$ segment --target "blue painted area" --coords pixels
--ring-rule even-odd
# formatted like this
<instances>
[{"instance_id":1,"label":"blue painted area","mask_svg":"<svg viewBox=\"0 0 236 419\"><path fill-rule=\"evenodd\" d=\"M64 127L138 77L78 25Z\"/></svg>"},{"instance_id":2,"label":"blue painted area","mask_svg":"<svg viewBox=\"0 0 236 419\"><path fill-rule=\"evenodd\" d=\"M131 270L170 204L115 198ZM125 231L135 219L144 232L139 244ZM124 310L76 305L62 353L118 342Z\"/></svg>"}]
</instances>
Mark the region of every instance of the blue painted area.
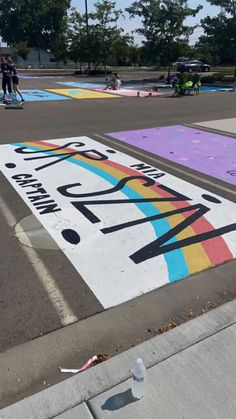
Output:
<instances>
[{"instance_id":1,"label":"blue painted area","mask_svg":"<svg viewBox=\"0 0 236 419\"><path fill-rule=\"evenodd\" d=\"M216 85L202 85L200 88L201 91L210 92L214 92L222 90L227 91L233 91L231 90L235 88L232 86Z\"/></svg>"},{"instance_id":2,"label":"blue painted area","mask_svg":"<svg viewBox=\"0 0 236 419\"><path fill-rule=\"evenodd\" d=\"M183 253L181 249L176 249L163 255L167 264L169 276L169 281L173 282L178 280L189 275L189 270L184 257ZM86 162L80 161L72 157L66 160L76 165L80 166L102 178L114 186L118 185L117 184L118 180L109 173L95 166ZM151 222L153 228L156 234L156 237L159 237L168 232L171 228L166 218L161 219ZM143 214L148 217L162 213L151 202L149 203L135 203L135 204ZM128 186L125 186L121 191L130 199L141 199L144 197L139 194ZM58 158L58 154L54 154L53 152L45 151L39 148L30 145L30 149L37 150L49 155L54 155ZM11 144L12 146L17 147L26 147L26 144ZM167 244L172 243L177 241L175 236L166 243ZM123 205L129 205L128 203Z\"/></svg>"},{"instance_id":3,"label":"blue painted area","mask_svg":"<svg viewBox=\"0 0 236 419\"><path fill-rule=\"evenodd\" d=\"M39 76L29 75L18 73L19 78L22 79L46 79L51 78L51 79L55 77L53 76Z\"/></svg>"},{"instance_id":4,"label":"blue painted area","mask_svg":"<svg viewBox=\"0 0 236 419\"><path fill-rule=\"evenodd\" d=\"M93 89L105 87L106 83L104 82L99 83L85 82L57 82L57 84L68 85L66 86L82 88L87 89Z\"/></svg>"},{"instance_id":5,"label":"blue painted area","mask_svg":"<svg viewBox=\"0 0 236 419\"><path fill-rule=\"evenodd\" d=\"M91 90L84 90L79 88L77 89L72 89L68 90L68 94L73 95L75 97L80 94L85 95L90 95L91 97Z\"/></svg>"},{"instance_id":6,"label":"blue painted area","mask_svg":"<svg viewBox=\"0 0 236 419\"><path fill-rule=\"evenodd\" d=\"M53 93L40 90L30 90L26 89L28 90L21 90L22 94L24 98L27 102L34 101L46 101L65 100L70 100L70 98Z\"/></svg>"}]
</instances>

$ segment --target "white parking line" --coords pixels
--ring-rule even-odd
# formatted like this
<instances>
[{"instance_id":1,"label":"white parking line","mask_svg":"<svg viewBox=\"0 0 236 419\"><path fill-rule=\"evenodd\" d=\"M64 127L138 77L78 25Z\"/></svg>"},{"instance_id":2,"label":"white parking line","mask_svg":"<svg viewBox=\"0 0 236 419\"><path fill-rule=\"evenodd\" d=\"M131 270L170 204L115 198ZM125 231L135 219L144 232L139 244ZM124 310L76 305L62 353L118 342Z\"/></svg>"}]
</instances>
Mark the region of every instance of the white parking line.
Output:
<instances>
[{"instance_id":1,"label":"white parking line","mask_svg":"<svg viewBox=\"0 0 236 419\"><path fill-rule=\"evenodd\" d=\"M180 173L183 175L186 175L191 178L198 181L201 180L199 176L181 169L177 167L172 164L167 163L159 159L158 160L158 156L154 157L152 157L148 155L147 157L149 161L151 161L155 163L156 164L160 163L160 164L168 169L174 170L175 172ZM115 144L119 145L119 147L130 153L130 152L134 153L142 158L142 161L145 160L145 155L145 151L139 151L128 146L121 142L114 143L111 139L98 134L93 134L97 137L108 142L114 146ZM222 190L223 191L229 193L232 195L236 196L236 191L232 189L226 187L222 185L217 185L216 183L206 179L202 180L203 183L215 188L219 190L218 194L221 195Z\"/></svg>"},{"instance_id":2,"label":"white parking line","mask_svg":"<svg viewBox=\"0 0 236 419\"><path fill-rule=\"evenodd\" d=\"M49 298L60 319L62 325L65 326L76 322L78 319L70 308L52 276L41 259L39 257L36 251L29 247L22 246L22 249L30 262L35 273L37 277L41 283ZM0 209L4 218L10 227L14 228L17 223L17 221L13 214L11 210L6 203L4 199L0 195ZM29 240L28 236L27 238L28 242Z\"/></svg>"}]
</instances>

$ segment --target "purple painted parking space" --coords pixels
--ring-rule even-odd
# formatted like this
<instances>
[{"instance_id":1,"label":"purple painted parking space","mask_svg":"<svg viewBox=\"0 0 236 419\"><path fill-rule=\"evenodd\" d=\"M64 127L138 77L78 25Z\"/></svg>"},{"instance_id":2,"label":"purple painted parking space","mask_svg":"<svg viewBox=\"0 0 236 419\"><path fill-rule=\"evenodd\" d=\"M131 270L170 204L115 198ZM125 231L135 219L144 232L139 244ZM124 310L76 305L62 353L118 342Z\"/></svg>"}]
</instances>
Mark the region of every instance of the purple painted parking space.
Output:
<instances>
[{"instance_id":1,"label":"purple painted parking space","mask_svg":"<svg viewBox=\"0 0 236 419\"><path fill-rule=\"evenodd\" d=\"M227 182L236 186L236 139L214 133L203 131L179 125L131 131L127 131L114 133L108 133L109 136L144 150L160 156L174 162Z\"/></svg>"}]
</instances>

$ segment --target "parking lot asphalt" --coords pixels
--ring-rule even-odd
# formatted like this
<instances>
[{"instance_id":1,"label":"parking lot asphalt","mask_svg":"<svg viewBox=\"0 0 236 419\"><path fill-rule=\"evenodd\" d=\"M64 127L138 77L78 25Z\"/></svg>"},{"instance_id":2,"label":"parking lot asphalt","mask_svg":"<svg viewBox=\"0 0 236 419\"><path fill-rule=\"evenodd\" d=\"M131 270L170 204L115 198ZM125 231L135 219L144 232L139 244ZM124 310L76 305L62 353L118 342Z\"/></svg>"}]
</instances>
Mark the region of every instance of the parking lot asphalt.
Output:
<instances>
[{"instance_id":1,"label":"parking lot asphalt","mask_svg":"<svg viewBox=\"0 0 236 419\"><path fill-rule=\"evenodd\" d=\"M94 353L105 353L111 356L155 335L163 328L174 323L179 324L227 301L234 299L236 294L235 268L236 264L235 259L222 265L193 275L183 280L152 291L105 311L99 300L60 249L32 249L19 242L15 235L15 226L32 213L30 209L11 186L4 176L0 174L0 198L1 232L0 238L1 284L0 310L1 314L0 337L0 368L1 372L0 385L5 385L4 395L1 399L0 406L4 406L23 397L65 378L57 369L63 361L67 366L76 367ZM196 122L235 117L235 93L219 92L179 98L174 98L167 94L163 97L131 98L99 99L26 102L23 110L6 110L0 107L1 134L0 145L31 141L61 139L86 135L98 142L128 155L224 198L236 203L236 190L235 186L179 165L151 153L142 151L133 146L128 146L110 137L104 133L174 125L190 125ZM76 80L69 76L40 79L21 79L21 88L46 90L61 87L57 82ZM62 296L70 310L68 321L63 324L50 297L50 289L44 286L52 278L56 284L55 301Z\"/></svg>"},{"instance_id":2,"label":"parking lot asphalt","mask_svg":"<svg viewBox=\"0 0 236 419\"><path fill-rule=\"evenodd\" d=\"M51 101L29 102L25 104L24 111L12 112L1 109L1 144L21 140L61 138L77 135L91 134L167 125L179 123L188 124L198 121L228 118L235 116L235 94L228 92L204 93L197 97L172 98L170 94L164 97L130 98L124 97L110 100L106 99L96 99L80 100L74 99L66 101ZM63 82L65 78L44 79L46 80L23 79L20 88L33 89L63 88L63 84L58 86L57 81ZM72 77L65 79L71 81Z\"/></svg>"}]
</instances>

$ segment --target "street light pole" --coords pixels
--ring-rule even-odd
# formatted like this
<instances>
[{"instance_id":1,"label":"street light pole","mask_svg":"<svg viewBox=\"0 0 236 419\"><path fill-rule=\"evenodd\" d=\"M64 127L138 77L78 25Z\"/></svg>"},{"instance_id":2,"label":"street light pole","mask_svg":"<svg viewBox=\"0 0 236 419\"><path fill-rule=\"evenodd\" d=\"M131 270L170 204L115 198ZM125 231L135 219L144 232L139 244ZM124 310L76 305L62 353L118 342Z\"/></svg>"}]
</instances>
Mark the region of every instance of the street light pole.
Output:
<instances>
[{"instance_id":1,"label":"street light pole","mask_svg":"<svg viewBox=\"0 0 236 419\"><path fill-rule=\"evenodd\" d=\"M87 43L88 59L88 68L90 71L90 66L89 49L89 33L88 16L88 7L87 0L85 0L85 13L86 27Z\"/></svg>"},{"instance_id":2,"label":"street light pole","mask_svg":"<svg viewBox=\"0 0 236 419\"><path fill-rule=\"evenodd\" d=\"M89 32L88 23L88 7L87 0L85 0L85 13L86 23L86 27L87 37Z\"/></svg>"}]
</instances>

